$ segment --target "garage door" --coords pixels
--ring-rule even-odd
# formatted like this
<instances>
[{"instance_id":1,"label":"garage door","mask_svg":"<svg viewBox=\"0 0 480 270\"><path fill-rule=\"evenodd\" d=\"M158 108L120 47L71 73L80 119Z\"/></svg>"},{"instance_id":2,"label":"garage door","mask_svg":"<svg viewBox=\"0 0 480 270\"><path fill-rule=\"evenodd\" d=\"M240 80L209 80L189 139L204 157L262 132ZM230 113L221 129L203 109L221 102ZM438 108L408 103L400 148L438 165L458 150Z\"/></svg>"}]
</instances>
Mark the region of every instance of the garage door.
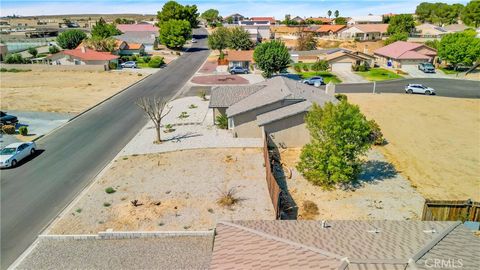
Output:
<instances>
[{"instance_id":1,"label":"garage door","mask_svg":"<svg viewBox=\"0 0 480 270\"><path fill-rule=\"evenodd\" d=\"M349 63L333 63L332 66L332 70L333 72L338 71L351 71L351 68L352 64L348 62Z\"/></svg>"}]
</instances>

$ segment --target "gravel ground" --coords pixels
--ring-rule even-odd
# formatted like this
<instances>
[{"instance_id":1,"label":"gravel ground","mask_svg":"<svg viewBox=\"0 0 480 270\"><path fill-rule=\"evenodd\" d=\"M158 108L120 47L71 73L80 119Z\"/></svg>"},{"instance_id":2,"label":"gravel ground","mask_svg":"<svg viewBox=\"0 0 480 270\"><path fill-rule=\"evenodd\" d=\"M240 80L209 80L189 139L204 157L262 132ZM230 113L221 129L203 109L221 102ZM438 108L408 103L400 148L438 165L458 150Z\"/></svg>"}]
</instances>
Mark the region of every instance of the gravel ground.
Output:
<instances>
[{"instance_id":1,"label":"gravel ground","mask_svg":"<svg viewBox=\"0 0 480 270\"><path fill-rule=\"evenodd\" d=\"M409 182L399 174L391 164L387 162L383 156L379 151L375 150L370 151L367 158L367 162L362 173L359 178L360 185L355 189L351 190L324 190L320 187L312 184L303 178L303 176L294 168L299 159L300 149L289 149L281 154L282 160L288 167L292 169L292 178L286 180L288 189L299 208L299 219L303 219L303 202L309 200L315 203L319 209L319 214L313 218L319 220L327 219L338 220L418 220L421 216L423 210L424 198L413 188Z\"/></svg>"},{"instance_id":2,"label":"gravel ground","mask_svg":"<svg viewBox=\"0 0 480 270\"><path fill-rule=\"evenodd\" d=\"M181 151L166 153L119 157L112 165L75 204L71 206L71 210L54 223L49 234L95 234L110 228L116 231L158 231L206 230L214 228L217 220L240 220L275 219L273 207L269 197L266 183L262 148L252 148L230 149L208 149ZM217 202L223 192L230 190L235 188L239 202L231 207L220 206ZM108 195L104 190L111 186L117 191ZM137 200L139 205L135 206L130 202Z\"/></svg>"},{"instance_id":3,"label":"gravel ground","mask_svg":"<svg viewBox=\"0 0 480 270\"><path fill-rule=\"evenodd\" d=\"M81 240L65 239L59 240L44 238L40 238L38 245L20 264L16 269L208 269L212 250L213 240L211 236L187 236L177 237L107 240Z\"/></svg>"},{"instance_id":4,"label":"gravel ground","mask_svg":"<svg viewBox=\"0 0 480 270\"><path fill-rule=\"evenodd\" d=\"M229 131L217 128L213 122L213 110L208 109L208 101L202 101L199 97L191 96L172 101L168 106L172 106L172 111L164 118L164 125L169 124L173 124L174 132L165 133L165 128L162 128L162 144L153 144L156 137L156 132L154 128L153 123L149 122L127 145L121 152L121 155L127 155L168 152L173 151L190 149L213 148L232 148L255 147L262 147L263 143L262 139L256 138L234 138ZM186 111L190 117L181 119L177 117L182 111ZM192 109L188 108L191 104L195 104L198 108Z\"/></svg>"}]
</instances>

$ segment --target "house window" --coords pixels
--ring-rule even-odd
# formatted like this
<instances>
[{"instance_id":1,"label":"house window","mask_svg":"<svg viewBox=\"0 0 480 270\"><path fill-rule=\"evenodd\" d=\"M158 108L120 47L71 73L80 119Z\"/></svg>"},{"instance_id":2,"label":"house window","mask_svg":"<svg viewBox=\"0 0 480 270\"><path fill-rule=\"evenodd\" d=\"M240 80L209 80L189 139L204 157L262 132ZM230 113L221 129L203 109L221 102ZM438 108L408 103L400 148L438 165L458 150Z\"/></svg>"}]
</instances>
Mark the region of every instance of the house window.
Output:
<instances>
[{"instance_id":1,"label":"house window","mask_svg":"<svg viewBox=\"0 0 480 270\"><path fill-rule=\"evenodd\" d=\"M233 129L234 127L234 122L233 118L228 118L228 129Z\"/></svg>"},{"instance_id":2,"label":"house window","mask_svg":"<svg viewBox=\"0 0 480 270\"><path fill-rule=\"evenodd\" d=\"M81 63L79 60L75 59L74 62L75 65L80 65Z\"/></svg>"}]
</instances>

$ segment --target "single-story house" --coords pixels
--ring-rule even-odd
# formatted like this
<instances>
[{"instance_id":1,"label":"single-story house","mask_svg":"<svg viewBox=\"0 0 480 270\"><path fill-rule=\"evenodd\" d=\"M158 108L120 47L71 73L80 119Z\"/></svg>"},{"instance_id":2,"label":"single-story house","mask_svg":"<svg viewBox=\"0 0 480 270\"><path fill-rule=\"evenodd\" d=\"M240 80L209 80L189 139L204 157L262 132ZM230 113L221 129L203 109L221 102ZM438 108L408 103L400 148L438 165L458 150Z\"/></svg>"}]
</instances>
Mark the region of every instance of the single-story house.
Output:
<instances>
[{"instance_id":1,"label":"single-story house","mask_svg":"<svg viewBox=\"0 0 480 270\"><path fill-rule=\"evenodd\" d=\"M335 97L327 94L322 90L281 76L277 76L266 81L251 85L218 87L212 89L209 107L215 111L215 115L222 114L228 116L228 127L235 137L248 138L261 138L266 134L273 144L288 147L300 147L309 142L310 136L305 123L304 118L314 102L321 106L328 102L337 103L338 101Z\"/></svg>"},{"instance_id":2,"label":"single-story house","mask_svg":"<svg viewBox=\"0 0 480 270\"><path fill-rule=\"evenodd\" d=\"M480 239L474 232L459 222L377 220L373 221L351 220L320 221L286 220L265 221L259 220L235 220L233 221L221 221L216 225L214 246L210 266L211 270L224 269L340 269L344 270L379 269L399 270L442 269L479 269L478 257Z\"/></svg>"},{"instance_id":3,"label":"single-story house","mask_svg":"<svg viewBox=\"0 0 480 270\"><path fill-rule=\"evenodd\" d=\"M293 21L294 21L299 24L303 24L305 21L304 19L298 16L297 16L292 19L290 20Z\"/></svg>"},{"instance_id":4,"label":"single-story house","mask_svg":"<svg viewBox=\"0 0 480 270\"><path fill-rule=\"evenodd\" d=\"M309 17L311 18L307 18L307 20L322 24L331 24L333 23L333 19L328 18L324 17Z\"/></svg>"},{"instance_id":5,"label":"single-story house","mask_svg":"<svg viewBox=\"0 0 480 270\"><path fill-rule=\"evenodd\" d=\"M447 30L449 32L453 33L458 32L462 32L471 27L469 27L463 24L451 24L443 27L443 29Z\"/></svg>"},{"instance_id":6,"label":"single-story house","mask_svg":"<svg viewBox=\"0 0 480 270\"><path fill-rule=\"evenodd\" d=\"M52 65L103 65L108 70L110 63L118 63L119 56L111 54L110 52L99 52L82 46L75 49L61 51L55 54L46 57L47 62Z\"/></svg>"},{"instance_id":7,"label":"single-story house","mask_svg":"<svg viewBox=\"0 0 480 270\"><path fill-rule=\"evenodd\" d=\"M248 22L250 21L243 21L238 24L227 24L223 26L228 27L240 27L249 32L250 36L250 39L255 42L260 42L272 39L272 34L270 30L270 25L249 25L244 23Z\"/></svg>"},{"instance_id":8,"label":"single-story house","mask_svg":"<svg viewBox=\"0 0 480 270\"><path fill-rule=\"evenodd\" d=\"M339 51L328 55L323 60L327 60L333 72L340 71L350 71L352 68L352 66L362 65L366 65L370 67L374 67L374 57L370 55L364 53L358 52L343 51Z\"/></svg>"},{"instance_id":9,"label":"single-story house","mask_svg":"<svg viewBox=\"0 0 480 270\"><path fill-rule=\"evenodd\" d=\"M382 24L383 22L383 17L379 15L374 15L370 14L366 16L355 16L351 17L347 22L347 25L352 26L350 25L365 24Z\"/></svg>"},{"instance_id":10,"label":"single-story house","mask_svg":"<svg viewBox=\"0 0 480 270\"><path fill-rule=\"evenodd\" d=\"M153 49L155 41L159 35L159 32L147 31L139 31L135 32L124 32L123 34L112 37L118 40L124 41L130 44L131 43L142 44L144 45L144 49L146 52L150 52L154 50Z\"/></svg>"},{"instance_id":11,"label":"single-story house","mask_svg":"<svg viewBox=\"0 0 480 270\"><path fill-rule=\"evenodd\" d=\"M226 59L227 59L229 63L229 67L237 67L237 66L249 69L252 64L254 64L253 53L254 55L254 50L242 50L244 51L228 50L226 54Z\"/></svg>"},{"instance_id":12,"label":"single-story house","mask_svg":"<svg viewBox=\"0 0 480 270\"><path fill-rule=\"evenodd\" d=\"M228 22L231 18L232 23L236 23L235 24L239 22L239 21L243 21L245 17L243 15L236 13L234 14L232 14L226 17L224 17L224 22Z\"/></svg>"},{"instance_id":13,"label":"single-story house","mask_svg":"<svg viewBox=\"0 0 480 270\"><path fill-rule=\"evenodd\" d=\"M429 47L424 44L401 41L398 41L378 49L374 51L374 55L376 58L376 63L380 65L388 66L389 67L400 68L404 65L417 65L422 62L433 62L438 52L434 49Z\"/></svg>"},{"instance_id":14,"label":"single-story house","mask_svg":"<svg viewBox=\"0 0 480 270\"><path fill-rule=\"evenodd\" d=\"M143 44L139 43L128 43L124 41L120 40L116 40L116 49L115 47L116 54L121 55L141 55L145 54L145 47Z\"/></svg>"},{"instance_id":15,"label":"single-story house","mask_svg":"<svg viewBox=\"0 0 480 270\"><path fill-rule=\"evenodd\" d=\"M333 48L331 49L321 49L317 50L299 51L294 50L290 51L290 56L292 61L295 63L301 62L302 63L313 63L319 60L320 59L324 59L327 55L338 52L339 51L348 51L348 50L340 48Z\"/></svg>"},{"instance_id":16,"label":"single-story house","mask_svg":"<svg viewBox=\"0 0 480 270\"><path fill-rule=\"evenodd\" d=\"M151 24L148 24L143 23L139 24L118 24L116 25L117 29L121 31L122 33L131 32L158 32L159 30L159 28Z\"/></svg>"},{"instance_id":17,"label":"single-story house","mask_svg":"<svg viewBox=\"0 0 480 270\"><path fill-rule=\"evenodd\" d=\"M427 23L425 23L415 27L415 32L412 36L416 37L427 38L440 38L444 35L448 33L448 30L447 30L442 27Z\"/></svg>"},{"instance_id":18,"label":"single-story house","mask_svg":"<svg viewBox=\"0 0 480 270\"><path fill-rule=\"evenodd\" d=\"M251 16L250 21L255 22L268 22L268 23L273 25L276 24L276 21L274 17L252 17Z\"/></svg>"},{"instance_id":19,"label":"single-story house","mask_svg":"<svg viewBox=\"0 0 480 270\"><path fill-rule=\"evenodd\" d=\"M315 30L316 36L321 37L335 37L340 32L347 27L345 26L347 25L331 25L325 24L327 25L321 25Z\"/></svg>"},{"instance_id":20,"label":"single-story house","mask_svg":"<svg viewBox=\"0 0 480 270\"><path fill-rule=\"evenodd\" d=\"M356 39L364 41L369 40L378 40L387 35L388 24L356 24L341 31L339 34L340 37L348 39Z\"/></svg>"}]
</instances>

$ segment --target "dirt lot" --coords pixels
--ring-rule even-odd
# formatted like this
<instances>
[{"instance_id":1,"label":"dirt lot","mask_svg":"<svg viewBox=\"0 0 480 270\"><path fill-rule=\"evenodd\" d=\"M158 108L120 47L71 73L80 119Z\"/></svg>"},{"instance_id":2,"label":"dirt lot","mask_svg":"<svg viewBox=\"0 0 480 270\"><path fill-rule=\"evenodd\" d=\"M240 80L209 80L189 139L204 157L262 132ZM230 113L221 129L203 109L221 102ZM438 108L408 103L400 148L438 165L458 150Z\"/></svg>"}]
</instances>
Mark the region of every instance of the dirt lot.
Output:
<instances>
[{"instance_id":1,"label":"dirt lot","mask_svg":"<svg viewBox=\"0 0 480 270\"><path fill-rule=\"evenodd\" d=\"M423 197L410 185L409 181L402 177L391 164L386 161L383 155L374 148L368 155L357 185L352 190L325 190L308 182L295 168L298 162L301 149L289 148L291 149L280 151L282 161L285 167L291 170L291 178L287 177L285 181L290 194L298 208L298 219L307 220L321 220L325 219L334 220L416 220L420 217L424 202ZM308 201L315 206L308 207Z\"/></svg>"},{"instance_id":2,"label":"dirt lot","mask_svg":"<svg viewBox=\"0 0 480 270\"><path fill-rule=\"evenodd\" d=\"M412 183L425 198L443 200L464 200L470 198L480 201L480 99L458 99L432 96L391 94L374 95L370 94L348 94L349 101L358 104L367 117L375 119L381 127L385 137L389 143L380 149L387 158Z\"/></svg>"},{"instance_id":3,"label":"dirt lot","mask_svg":"<svg viewBox=\"0 0 480 270\"><path fill-rule=\"evenodd\" d=\"M16 73L6 72L1 74L0 92L2 100L0 106L2 110L33 111L48 112L79 113L114 94L135 82L143 78L135 73L123 72L79 71L32 71Z\"/></svg>"},{"instance_id":4,"label":"dirt lot","mask_svg":"<svg viewBox=\"0 0 480 270\"><path fill-rule=\"evenodd\" d=\"M50 234L83 234L95 233L111 228L116 231L189 230L207 230L213 228L218 220L247 219L276 219L267 189L261 148L245 148L243 149L208 149L179 151L161 154L135 155L119 158L113 165L71 209L67 214L54 224ZM217 202L223 192L235 187L237 192L235 197L241 200L231 207L220 206ZM117 191L108 195L104 190L111 186ZM140 205L136 207L131 203L136 199Z\"/></svg>"}]
</instances>

